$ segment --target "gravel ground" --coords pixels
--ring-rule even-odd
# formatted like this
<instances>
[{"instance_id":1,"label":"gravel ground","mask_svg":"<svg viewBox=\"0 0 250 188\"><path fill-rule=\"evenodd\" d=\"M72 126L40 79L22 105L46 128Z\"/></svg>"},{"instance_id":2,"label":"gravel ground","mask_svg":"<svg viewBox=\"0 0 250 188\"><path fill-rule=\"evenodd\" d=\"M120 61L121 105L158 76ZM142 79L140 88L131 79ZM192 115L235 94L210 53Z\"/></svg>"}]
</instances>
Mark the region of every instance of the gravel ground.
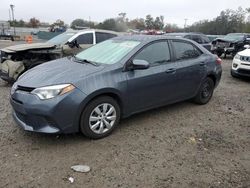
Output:
<instances>
[{"instance_id":1,"label":"gravel ground","mask_svg":"<svg viewBox=\"0 0 250 188\"><path fill-rule=\"evenodd\" d=\"M99 140L88 140L80 134L66 135L49 135L26 132L19 128L12 119L11 110L9 99L10 86L0 80L0 187L123 187L146 187L195 187L200 188L205 187L222 188L250 187L250 80L231 78L230 73L231 59L223 60L223 74L221 82L209 104L201 106L188 102L184 102L153 110L133 116L122 121L119 127L109 137ZM70 167L79 164L85 164L91 166L91 172L83 174L71 171ZM69 176L75 180L72 184L68 181Z\"/></svg>"}]
</instances>

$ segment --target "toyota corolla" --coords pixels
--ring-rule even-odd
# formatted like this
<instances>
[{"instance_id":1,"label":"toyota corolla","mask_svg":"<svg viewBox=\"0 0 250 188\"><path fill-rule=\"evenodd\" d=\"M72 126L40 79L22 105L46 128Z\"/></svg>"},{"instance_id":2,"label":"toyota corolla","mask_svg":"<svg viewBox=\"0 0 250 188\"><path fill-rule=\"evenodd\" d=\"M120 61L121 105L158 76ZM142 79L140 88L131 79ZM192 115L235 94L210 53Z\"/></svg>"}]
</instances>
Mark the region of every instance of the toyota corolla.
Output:
<instances>
[{"instance_id":1,"label":"toyota corolla","mask_svg":"<svg viewBox=\"0 0 250 188\"><path fill-rule=\"evenodd\" d=\"M150 109L173 103L190 99L199 104L204 104L208 103L212 96L215 88L218 84L220 80L222 71L220 59L198 44L190 40L178 38L173 38L165 36L123 36L108 40L90 48L74 56L60 59L43 64L36 67L23 74L12 87L10 100L13 108L13 116L16 122L25 130L44 133L71 133L80 131L87 137L96 139L104 137L110 134L118 124L121 118Z\"/></svg>"}]
</instances>

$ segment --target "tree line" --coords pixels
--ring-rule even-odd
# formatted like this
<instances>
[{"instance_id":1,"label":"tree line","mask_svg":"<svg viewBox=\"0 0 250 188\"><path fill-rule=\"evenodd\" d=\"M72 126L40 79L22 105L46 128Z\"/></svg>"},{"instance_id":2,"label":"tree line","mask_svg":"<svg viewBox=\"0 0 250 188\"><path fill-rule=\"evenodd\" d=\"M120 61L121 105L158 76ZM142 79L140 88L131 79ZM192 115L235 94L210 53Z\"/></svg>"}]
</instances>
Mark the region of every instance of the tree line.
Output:
<instances>
[{"instance_id":1,"label":"tree line","mask_svg":"<svg viewBox=\"0 0 250 188\"><path fill-rule=\"evenodd\" d=\"M62 20L58 20L50 25L43 24L43 26L51 27L70 27L73 29L86 28L84 27L93 28L111 30L121 32L125 32L129 30L162 30L166 32L200 32L205 34L209 34L222 35L229 33L242 32L246 32L250 33L250 8L244 9L240 7L236 10L228 9L221 11L220 15L211 20L202 20L184 28L180 28L175 24L171 24L164 21L164 16L158 16L154 18L149 14L144 18L128 19L126 13L119 13L117 17L105 19L104 21L99 23L88 20L81 19L81 18L73 20L70 26L67 26ZM22 20L9 21L12 26L14 25L18 27L31 27L35 28L41 26L41 22L35 18L31 18L27 23Z\"/></svg>"}]
</instances>

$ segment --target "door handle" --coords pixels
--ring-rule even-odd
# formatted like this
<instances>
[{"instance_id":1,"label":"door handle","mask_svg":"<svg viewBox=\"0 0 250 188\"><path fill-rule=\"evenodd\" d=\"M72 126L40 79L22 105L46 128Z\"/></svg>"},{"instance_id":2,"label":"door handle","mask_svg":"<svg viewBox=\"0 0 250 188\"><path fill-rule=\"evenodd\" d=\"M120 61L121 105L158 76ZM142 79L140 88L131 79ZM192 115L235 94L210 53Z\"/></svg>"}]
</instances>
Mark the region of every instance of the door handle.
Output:
<instances>
[{"instance_id":1,"label":"door handle","mask_svg":"<svg viewBox=\"0 0 250 188\"><path fill-rule=\"evenodd\" d=\"M204 62L200 62L199 65L201 66L205 66L207 64Z\"/></svg>"},{"instance_id":2,"label":"door handle","mask_svg":"<svg viewBox=\"0 0 250 188\"><path fill-rule=\"evenodd\" d=\"M175 73L176 71L176 69L175 68L172 68L168 69L164 72L169 73Z\"/></svg>"}]
</instances>

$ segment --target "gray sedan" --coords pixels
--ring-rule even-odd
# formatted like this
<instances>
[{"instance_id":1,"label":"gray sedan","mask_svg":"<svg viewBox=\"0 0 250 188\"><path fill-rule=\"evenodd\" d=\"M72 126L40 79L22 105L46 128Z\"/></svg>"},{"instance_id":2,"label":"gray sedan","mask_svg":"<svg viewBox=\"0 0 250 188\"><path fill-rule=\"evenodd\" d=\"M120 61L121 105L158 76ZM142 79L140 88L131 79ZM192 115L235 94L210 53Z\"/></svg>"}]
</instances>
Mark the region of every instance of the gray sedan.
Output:
<instances>
[{"instance_id":1,"label":"gray sedan","mask_svg":"<svg viewBox=\"0 0 250 188\"><path fill-rule=\"evenodd\" d=\"M190 99L199 104L207 104L212 97L214 89L218 84L220 80L222 71L221 66L221 60L201 46L190 40L163 36L123 36L108 40L90 48L74 56L55 60L38 66L24 73L13 86L11 92L11 104L13 108L13 116L17 123L24 129L30 131L46 133L71 133L80 131L87 137L96 139L104 137L110 134L118 124L120 119L150 109L169 104Z\"/></svg>"}]
</instances>

